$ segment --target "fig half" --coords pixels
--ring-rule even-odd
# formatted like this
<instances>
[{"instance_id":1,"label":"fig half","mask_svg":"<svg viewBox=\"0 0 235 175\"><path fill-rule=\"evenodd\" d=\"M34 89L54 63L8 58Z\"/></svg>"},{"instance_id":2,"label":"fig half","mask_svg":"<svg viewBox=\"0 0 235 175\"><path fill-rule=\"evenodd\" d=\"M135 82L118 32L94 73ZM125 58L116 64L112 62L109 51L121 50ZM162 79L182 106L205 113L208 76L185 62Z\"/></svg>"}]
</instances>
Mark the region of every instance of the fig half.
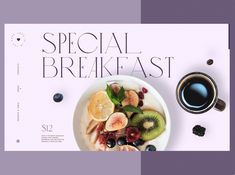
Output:
<instances>
[{"instance_id":1,"label":"fig half","mask_svg":"<svg viewBox=\"0 0 235 175\"><path fill-rule=\"evenodd\" d=\"M122 102L122 106L133 105L131 106L137 107L139 102L139 98L137 94L134 90L126 90L125 93L125 98ZM130 118L133 113L134 112L127 112L128 119L129 118Z\"/></svg>"},{"instance_id":2,"label":"fig half","mask_svg":"<svg viewBox=\"0 0 235 175\"><path fill-rule=\"evenodd\" d=\"M117 83L112 83L111 86L112 89L115 94L119 94L118 93L121 88L119 84Z\"/></svg>"},{"instance_id":3,"label":"fig half","mask_svg":"<svg viewBox=\"0 0 235 175\"><path fill-rule=\"evenodd\" d=\"M122 129L126 127L128 123L128 119L124 113L120 112L116 112L112 114L111 114L107 121L106 120L105 129L108 131L114 131Z\"/></svg>"},{"instance_id":4,"label":"fig half","mask_svg":"<svg viewBox=\"0 0 235 175\"><path fill-rule=\"evenodd\" d=\"M126 97L122 102L122 106L124 106L131 105L137 107L139 102L139 98L137 94L134 90L126 90L125 93L125 97Z\"/></svg>"}]
</instances>

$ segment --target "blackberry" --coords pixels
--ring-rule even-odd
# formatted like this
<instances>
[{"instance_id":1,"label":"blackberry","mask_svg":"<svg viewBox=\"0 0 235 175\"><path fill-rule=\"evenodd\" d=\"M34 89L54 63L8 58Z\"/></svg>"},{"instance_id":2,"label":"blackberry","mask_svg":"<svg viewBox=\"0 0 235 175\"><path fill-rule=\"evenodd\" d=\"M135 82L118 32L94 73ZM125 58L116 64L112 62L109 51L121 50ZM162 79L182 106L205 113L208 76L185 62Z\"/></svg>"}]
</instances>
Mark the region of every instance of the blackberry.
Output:
<instances>
[{"instance_id":1,"label":"blackberry","mask_svg":"<svg viewBox=\"0 0 235 175\"><path fill-rule=\"evenodd\" d=\"M193 134L203 137L202 136L206 135L205 134L206 128L203 127L199 125L195 125L192 130L193 130Z\"/></svg>"}]
</instances>

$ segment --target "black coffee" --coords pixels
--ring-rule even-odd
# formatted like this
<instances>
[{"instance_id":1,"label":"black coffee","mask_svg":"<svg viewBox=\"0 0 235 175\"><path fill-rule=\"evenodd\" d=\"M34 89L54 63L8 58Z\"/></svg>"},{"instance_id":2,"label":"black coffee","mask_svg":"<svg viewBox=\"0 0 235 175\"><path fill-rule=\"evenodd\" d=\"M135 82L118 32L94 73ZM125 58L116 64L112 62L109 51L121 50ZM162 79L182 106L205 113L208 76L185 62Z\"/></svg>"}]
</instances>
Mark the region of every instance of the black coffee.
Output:
<instances>
[{"instance_id":1,"label":"black coffee","mask_svg":"<svg viewBox=\"0 0 235 175\"><path fill-rule=\"evenodd\" d=\"M202 110L206 108L210 105L213 100L214 96L214 90L212 84L205 79L200 77L194 77L194 78L187 80L186 81L182 87L180 91L180 95L181 101L185 107L191 110L198 111Z\"/></svg>"}]
</instances>

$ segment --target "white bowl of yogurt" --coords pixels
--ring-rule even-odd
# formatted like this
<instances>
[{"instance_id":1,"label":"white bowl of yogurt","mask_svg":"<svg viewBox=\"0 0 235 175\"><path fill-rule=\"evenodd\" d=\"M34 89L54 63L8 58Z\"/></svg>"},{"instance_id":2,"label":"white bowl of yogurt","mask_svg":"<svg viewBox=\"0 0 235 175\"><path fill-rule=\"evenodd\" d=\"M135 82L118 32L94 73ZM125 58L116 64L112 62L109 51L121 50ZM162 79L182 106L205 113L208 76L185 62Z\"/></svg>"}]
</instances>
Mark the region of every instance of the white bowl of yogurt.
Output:
<instances>
[{"instance_id":1,"label":"white bowl of yogurt","mask_svg":"<svg viewBox=\"0 0 235 175\"><path fill-rule=\"evenodd\" d=\"M98 91L105 90L107 85L108 84L117 83L124 87L124 89L132 89L137 92L144 87L149 91L145 95L143 101L144 104L142 108L145 109L149 109L154 110L160 113L164 117L165 121L165 129L163 133L155 139L148 141L143 145L139 147L139 151L143 151L147 144L154 145L158 151L164 151L166 148L170 137L171 125L170 115L166 104L164 100L156 89L151 86L151 85L140 79L135 77L123 75L118 75L114 76L105 77L95 81L83 94L78 101L75 109L73 123L74 136L78 146L78 150L85 151L97 151L97 147L89 141L89 139L86 133L86 128L89 122L87 107L90 99L92 95Z\"/></svg>"}]
</instances>

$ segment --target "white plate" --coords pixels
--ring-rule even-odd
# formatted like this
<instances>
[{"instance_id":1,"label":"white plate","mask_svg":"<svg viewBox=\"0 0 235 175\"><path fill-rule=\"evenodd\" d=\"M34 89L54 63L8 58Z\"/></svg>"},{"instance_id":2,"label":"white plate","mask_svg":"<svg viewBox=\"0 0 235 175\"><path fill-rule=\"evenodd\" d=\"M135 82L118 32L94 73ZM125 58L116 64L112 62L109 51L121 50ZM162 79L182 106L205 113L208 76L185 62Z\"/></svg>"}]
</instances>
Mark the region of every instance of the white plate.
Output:
<instances>
[{"instance_id":1,"label":"white plate","mask_svg":"<svg viewBox=\"0 0 235 175\"><path fill-rule=\"evenodd\" d=\"M88 139L85 137L85 133L88 122L87 111L87 105L91 96L95 93L100 90L105 90L107 84L114 82L118 83L126 89L134 89L139 90L143 87L147 88L149 93L145 94L144 102L144 106L147 106L148 110L150 108L158 111L164 115L166 122L166 129L160 136L153 140L147 143L155 145L158 151L162 151L165 150L170 136L171 122L169 112L166 104L160 94L150 85L144 81L134 77L130 76L120 75L116 75L118 76L113 76L105 77L101 79L95 81L95 83L90 86L83 94L79 100L74 113L73 127L74 131L74 135L79 148L79 150L86 151L94 151L94 146L90 144ZM148 102L151 100L151 103Z\"/></svg>"}]
</instances>

